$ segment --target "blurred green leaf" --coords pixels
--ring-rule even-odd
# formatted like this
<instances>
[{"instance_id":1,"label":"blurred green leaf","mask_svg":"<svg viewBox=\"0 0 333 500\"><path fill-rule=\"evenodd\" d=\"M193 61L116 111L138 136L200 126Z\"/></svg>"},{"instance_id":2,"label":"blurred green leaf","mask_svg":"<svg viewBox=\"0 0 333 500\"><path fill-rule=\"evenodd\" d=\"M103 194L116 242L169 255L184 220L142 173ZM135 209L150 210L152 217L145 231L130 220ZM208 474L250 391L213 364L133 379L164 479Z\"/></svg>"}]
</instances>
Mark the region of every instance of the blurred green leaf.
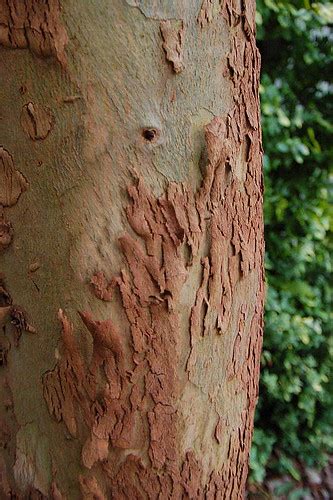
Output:
<instances>
[{"instance_id":1,"label":"blurred green leaf","mask_svg":"<svg viewBox=\"0 0 333 500\"><path fill-rule=\"evenodd\" d=\"M261 482L268 472L291 475L295 479L300 476L294 460L318 467L324 464L328 454L333 452L333 352L332 317L333 193L333 79L333 5L331 1L291 0L257 0L258 43L262 56L261 101L264 151L266 244L265 261L268 285L265 318L265 330L259 403L255 417L256 424L251 455L251 478ZM292 487L288 498L301 498L301 493Z\"/></svg>"}]
</instances>

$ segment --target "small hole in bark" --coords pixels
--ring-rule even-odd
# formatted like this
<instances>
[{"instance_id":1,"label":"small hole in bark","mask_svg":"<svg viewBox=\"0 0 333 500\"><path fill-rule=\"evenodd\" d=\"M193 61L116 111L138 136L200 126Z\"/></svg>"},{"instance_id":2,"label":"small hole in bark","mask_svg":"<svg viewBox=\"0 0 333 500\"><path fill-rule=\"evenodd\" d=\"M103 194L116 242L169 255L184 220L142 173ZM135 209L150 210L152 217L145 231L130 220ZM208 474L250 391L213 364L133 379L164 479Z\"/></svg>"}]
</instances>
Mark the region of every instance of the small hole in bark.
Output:
<instances>
[{"instance_id":1,"label":"small hole in bark","mask_svg":"<svg viewBox=\"0 0 333 500\"><path fill-rule=\"evenodd\" d=\"M145 140L149 142L153 142L157 137L157 130L153 128L144 128L142 132L142 134Z\"/></svg>"}]
</instances>

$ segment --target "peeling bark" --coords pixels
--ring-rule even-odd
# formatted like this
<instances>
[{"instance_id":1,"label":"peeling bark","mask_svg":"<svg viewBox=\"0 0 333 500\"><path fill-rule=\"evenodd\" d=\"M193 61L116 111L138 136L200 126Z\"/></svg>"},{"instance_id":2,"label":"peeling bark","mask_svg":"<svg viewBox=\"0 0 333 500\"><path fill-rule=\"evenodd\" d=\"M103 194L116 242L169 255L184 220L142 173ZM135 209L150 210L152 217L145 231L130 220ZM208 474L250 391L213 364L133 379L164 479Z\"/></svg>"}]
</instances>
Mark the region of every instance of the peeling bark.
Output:
<instances>
[{"instance_id":1,"label":"peeling bark","mask_svg":"<svg viewBox=\"0 0 333 500\"><path fill-rule=\"evenodd\" d=\"M213 18L214 10L214 0L203 0L201 8L198 17L198 22L201 28L203 28L211 22ZM215 2L215 4L217 3L219 2ZM219 8L217 11L218 12Z\"/></svg>"},{"instance_id":2,"label":"peeling bark","mask_svg":"<svg viewBox=\"0 0 333 500\"><path fill-rule=\"evenodd\" d=\"M261 149L258 92L260 58L255 43L254 2L224 1L167 2L104 0L88 4L82 0L67 3L30 1L23 4L0 0L0 37L4 82L14 111L5 113L4 146L1 150L0 225L1 270L7 279L0 290L0 358L1 408L0 494L6 498L99 499L242 499L246 480L254 411L257 399L264 295ZM11 349L23 330L39 332L34 336L23 336L17 349ZM8 290L22 306L15 306ZM21 52L7 48L30 48Z\"/></svg>"},{"instance_id":3,"label":"peeling bark","mask_svg":"<svg viewBox=\"0 0 333 500\"><path fill-rule=\"evenodd\" d=\"M21 117L21 124L23 129L28 136L33 140L44 140L48 135L53 125L53 116L51 112L48 108L44 108L40 105L30 102L22 108Z\"/></svg>"},{"instance_id":4,"label":"peeling bark","mask_svg":"<svg viewBox=\"0 0 333 500\"><path fill-rule=\"evenodd\" d=\"M167 60L171 62L173 69L175 73L179 73L184 69L182 52L183 48L184 30L183 21L173 21L167 20L160 23L161 34L163 39L163 48L166 54Z\"/></svg>"},{"instance_id":5,"label":"peeling bark","mask_svg":"<svg viewBox=\"0 0 333 500\"><path fill-rule=\"evenodd\" d=\"M20 196L28 188L28 183L22 173L15 168L13 158L7 150L1 147L0 150L0 198L0 205L3 207L9 207L16 204Z\"/></svg>"},{"instance_id":6,"label":"peeling bark","mask_svg":"<svg viewBox=\"0 0 333 500\"><path fill-rule=\"evenodd\" d=\"M36 55L42 57L55 57L60 63L65 64L66 60L65 53L65 46L67 42L67 35L60 19L60 4L58 0L28 0L24 1L18 0L1 0L0 5L0 44L6 48L21 49L28 48Z\"/></svg>"},{"instance_id":7,"label":"peeling bark","mask_svg":"<svg viewBox=\"0 0 333 500\"><path fill-rule=\"evenodd\" d=\"M13 235L13 229L12 225L5 217L3 211L0 215L0 249L3 250L7 248L11 243Z\"/></svg>"}]
</instances>

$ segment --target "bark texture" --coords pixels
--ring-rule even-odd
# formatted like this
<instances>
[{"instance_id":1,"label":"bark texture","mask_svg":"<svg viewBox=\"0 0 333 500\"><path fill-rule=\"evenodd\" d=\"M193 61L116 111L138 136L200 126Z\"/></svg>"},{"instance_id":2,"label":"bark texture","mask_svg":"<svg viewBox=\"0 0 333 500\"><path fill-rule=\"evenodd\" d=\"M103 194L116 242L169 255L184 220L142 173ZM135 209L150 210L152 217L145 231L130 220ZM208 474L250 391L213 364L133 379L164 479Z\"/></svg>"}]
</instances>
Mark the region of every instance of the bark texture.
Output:
<instances>
[{"instance_id":1,"label":"bark texture","mask_svg":"<svg viewBox=\"0 0 333 500\"><path fill-rule=\"evenodd\" d=\"M254 0L191 0L187 2L150 0L62 0L0 0L0 93L1 105L0 140L0 246L1 256L0 309L0 403L0 492L2 498L101 499L242 499L246 480L254 411L257 399L264 294L261 147L258 93L259 57L255 42Z\"/></svg>"}]
</instances>

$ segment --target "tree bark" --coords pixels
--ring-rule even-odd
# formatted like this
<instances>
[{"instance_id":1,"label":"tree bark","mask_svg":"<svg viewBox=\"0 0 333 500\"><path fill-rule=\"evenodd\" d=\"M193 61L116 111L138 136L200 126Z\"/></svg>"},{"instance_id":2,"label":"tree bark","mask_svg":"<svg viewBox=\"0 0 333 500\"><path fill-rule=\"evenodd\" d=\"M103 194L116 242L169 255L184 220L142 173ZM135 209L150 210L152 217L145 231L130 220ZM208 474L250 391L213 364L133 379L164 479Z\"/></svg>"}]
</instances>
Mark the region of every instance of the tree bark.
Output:
<instances>
[{"instance_id":1,"label":"tree bark","mask_svg":"<svg viewBox=\"0 0 333 500\"><path fill-rule=\"evenodd\" d=\"M255 43L255 0L171 0L62 0L0 0L1 139L0 160L1 335L0 498L102 499L237 499L243 496L257 393L262 332L263 289L263 245L261 147L258 99L259 56Z\"/></svg>"}]
</instances>

